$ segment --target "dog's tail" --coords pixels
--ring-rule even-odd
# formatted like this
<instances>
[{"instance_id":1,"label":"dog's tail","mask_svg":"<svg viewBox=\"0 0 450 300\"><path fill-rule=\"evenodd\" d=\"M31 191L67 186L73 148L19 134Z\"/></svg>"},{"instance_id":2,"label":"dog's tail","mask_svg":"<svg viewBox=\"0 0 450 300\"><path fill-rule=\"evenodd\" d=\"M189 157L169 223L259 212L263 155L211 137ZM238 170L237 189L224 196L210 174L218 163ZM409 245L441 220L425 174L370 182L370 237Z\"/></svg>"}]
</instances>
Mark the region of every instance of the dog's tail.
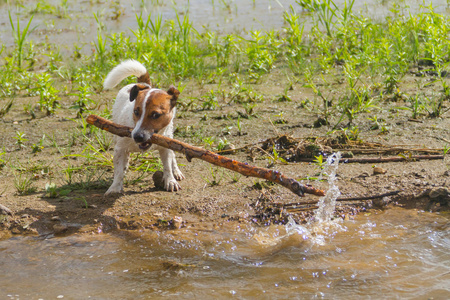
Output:
<instances>
[{"instance_id":1,"label":"dog's tail","mask_svg":"<svg viewBox=\"0 0 450 300\"><path fill-rule=\"evenodd\" d=\"M138 77L138 82L150 84L150 78L147 70L142 64L135 60L129 59L131 60L126 60L122 62L110 71L110 72L105 79L103 85L104 89L109 89L114 87L120 83L124 79L129 76L133 75Z\"/></svg>"}]
</instances>

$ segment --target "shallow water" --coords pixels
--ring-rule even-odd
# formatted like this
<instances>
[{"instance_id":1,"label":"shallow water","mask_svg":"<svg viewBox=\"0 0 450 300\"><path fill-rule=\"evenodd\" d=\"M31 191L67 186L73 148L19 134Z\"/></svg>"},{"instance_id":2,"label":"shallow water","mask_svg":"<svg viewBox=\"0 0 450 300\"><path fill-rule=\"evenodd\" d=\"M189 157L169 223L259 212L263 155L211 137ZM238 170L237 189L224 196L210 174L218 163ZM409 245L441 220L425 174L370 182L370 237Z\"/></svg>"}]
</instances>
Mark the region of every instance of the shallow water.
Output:
<instances>
[{"instance_id":1,"label":"shallow water","mask_svg":"<svg viewBox=\"0 0 450 300\"><path fill-rule=\"evenodd\" d=\"M66 299L131 299L168 296L183 298L223 298L227 297L275 299L280 298L331 298L336 299L361 298L419 298L449 299L450 295L450 229L448 216L400 209L392 209L388 211L361 215L352 220L315 228L308 228L292 224L285 226L272 226L264 228L239 225L235 223L225 223L220 230L196 227L170 231L121 232L112 234L90 235L46 239L18 237L0 242L0 299L54 299L58 297Z\"/></svg>"},{"instance_id":2,"label":"shallow water","mask_svg":"<svg viewBox=\"0 0 450 300\"><path fill-rule=\"evenodd\" d=\"M311 18L294 0L193 0L175 0L169 1L139 0L119 1L119 6L113 6L113 2L93 1L68 1L67 12L63 17L58 16L58 10L61 6L62 0L39 1L50 4L54 7L55 13L41 12L35 14L30 28L36 28L30 34L28 39L37 42L44 42L58 45L63 53L68 51L72 53L74 44L90 51L94 49L92 43L97 41L97 30L98 26L93 16L94 12L105 26L104 31L109 32L124 32L132 36L131 30L137 30L136 15L142 14L145 19L150 13L153 17L161 15L163 20L175 20L177 15L181 17L188 15L190 21L195 29L200 32L207 28L220 34L229 33L236 33L245 37L248 30L265 30L280 29L284 26L283 13L290 10L291 5L295 12L301 15L301 21L308 23ZM8 47L15 45L7 12L11 10L14 22L16 22L15 14L19 13L22 30L31 16L30 12L36 9L39 0L20 1L20 5L13 1L9 4L5 3L0 4L0 8L3 12L0 16L0 29L1 43ZM392 6L392 1L374 0L355 1L353 11L375 19L381 19L388 15ZM406 14L419 12L421 6L427 6L432 3L436 13L448 13L448 5L446 0L412 0L401 2L408 8L400 12ZM342 7L345 0L336 0L333 2ZM113 17L120 14L118 18Z\"/></svg>"}]
</instances>

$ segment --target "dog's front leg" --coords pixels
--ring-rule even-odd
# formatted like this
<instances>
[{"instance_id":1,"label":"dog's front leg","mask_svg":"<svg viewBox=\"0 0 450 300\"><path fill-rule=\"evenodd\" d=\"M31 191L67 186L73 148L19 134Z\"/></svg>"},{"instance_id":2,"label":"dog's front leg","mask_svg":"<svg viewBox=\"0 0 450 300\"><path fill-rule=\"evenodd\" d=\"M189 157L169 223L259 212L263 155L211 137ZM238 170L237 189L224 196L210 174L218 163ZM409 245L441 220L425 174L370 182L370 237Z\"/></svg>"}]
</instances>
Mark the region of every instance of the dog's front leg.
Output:
<instances>
[{"instance_id":1,"label":"dog's front leg","mask_svg":"<svg viewBox=\"0 0 450 300\"><path fill-rule=\"evenodd\" d=\"M178 167L176 159L174 153L171 154L173 154L172 157L173 157L172 162L172 166L173 174L174 178L178 181L185 179L185 177Z\"/></svg>"},{"instance_id":2,"label":"dog's front leg","mask_svg":"<svg viewBox=\"0 0 450 300\"><path fill-rule=\"evenodd\" d=\"M163 177L165 189L168 191L177 191L181 189L180 185L174 177L173 170L173 162L175 158L175 155L173 151L168 149L159 149L159 153L163 164Z\"/></svg>"},{"instance_id":3,"label":"dog's front leg","mask_svg":"<svg viewBox=\"0 0 450 300\"><path fill-rule=\"evenodd\" d=\"M114 177L113 182L105 194L106 195L118 193L123 193L123 184L124 176L128 166L129 150L127 146L130 143L124 138L120 138L117 143L114 150L114 156L113 160L114 166Z\"/></svg>"}]
</instances>

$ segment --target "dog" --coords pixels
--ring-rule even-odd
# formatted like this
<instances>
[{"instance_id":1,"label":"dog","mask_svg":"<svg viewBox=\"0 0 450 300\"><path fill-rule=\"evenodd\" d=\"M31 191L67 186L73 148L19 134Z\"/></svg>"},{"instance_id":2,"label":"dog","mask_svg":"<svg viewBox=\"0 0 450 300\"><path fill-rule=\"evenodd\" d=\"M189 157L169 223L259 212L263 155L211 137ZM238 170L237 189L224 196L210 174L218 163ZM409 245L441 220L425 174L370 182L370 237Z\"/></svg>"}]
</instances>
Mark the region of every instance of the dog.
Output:
<instances>
[{"instance_id":1,"label":"dog","mask_svg":"<svg viewBox=\"0 0 450 300\"><path fill-rule=\"evenodd\" d=\"M176 103L180 93L173 85L166 91L156 88L152 88L148 71L142 64L135 60L127 60L114 67L104 80L104 89L110 89L116 86L124 79L133 75L137 77L137 83L128 85L122 88L118 93L113 106L112 118L115 123L133 128L131 138L125 137L116 137L113 162L114 166L114 177L113 182L104 195L123 193L123 179L128 166L129 153L134 152L146 152L152 145L149 141L152 135L156 133L173 138L173 122L176 112ZM155 145L154 149L158 150L163 164L163 178L164 186L167 191L179 191L181 187L178 181L185 178L177 164L174 151Z\"/></svg>"}]
</instances>

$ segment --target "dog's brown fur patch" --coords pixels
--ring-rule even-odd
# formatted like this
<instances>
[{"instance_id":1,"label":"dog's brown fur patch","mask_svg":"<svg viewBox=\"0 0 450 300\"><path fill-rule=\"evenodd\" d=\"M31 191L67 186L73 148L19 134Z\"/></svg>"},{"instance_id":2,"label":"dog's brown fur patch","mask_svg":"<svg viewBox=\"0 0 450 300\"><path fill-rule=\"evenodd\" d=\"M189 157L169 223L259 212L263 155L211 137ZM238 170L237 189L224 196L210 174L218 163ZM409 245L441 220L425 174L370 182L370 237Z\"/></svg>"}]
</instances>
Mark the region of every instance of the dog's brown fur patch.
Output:
<instances>
[{"instance_id":1,"label":"dog's brown fur patch","mask_svg":"<svg viewBox=\"0 0 450 300\"><path fill-rule=\"evenodd\" d=\"M135 101L134 112L137 112L138 114L134 113L133 116L135 123L137 123L141 117L144 112L145 116L141 125L141 129L150 131L157 132L168 125L172 119L173 115L173 95L170 95L164 91L160 90L153 91L149 97L146 101L145 107L145 111L143 111L144 105L144 101L149 90L143 90L139 91Z\"/></svg>"}]
</instances>

